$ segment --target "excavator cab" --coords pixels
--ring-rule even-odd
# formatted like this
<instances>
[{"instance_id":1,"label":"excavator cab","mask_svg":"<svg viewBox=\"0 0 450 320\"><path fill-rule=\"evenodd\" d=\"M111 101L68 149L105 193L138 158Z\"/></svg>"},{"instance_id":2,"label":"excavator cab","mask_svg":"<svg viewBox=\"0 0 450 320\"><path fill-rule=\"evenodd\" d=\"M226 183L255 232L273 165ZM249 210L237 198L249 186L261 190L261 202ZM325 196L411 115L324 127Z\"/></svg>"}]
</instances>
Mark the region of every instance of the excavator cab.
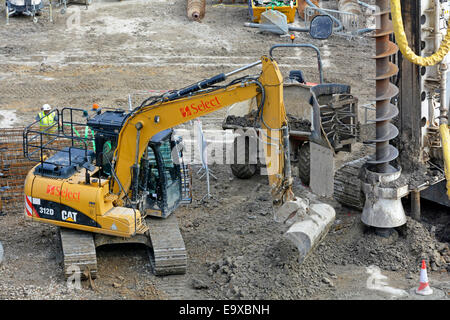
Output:
<instances>
[{"instance_id":1,"label":"excavator cab","mask_svg":"<svg viewBox=\"0 0 450 320\"><path fill-rule=\"evenodd\" d=\"M182 193L182 182L185 181L184 176L186 166L181 162L182 151L180 147L181 139L173 139L173 129L168 129L158 133L151 138L146 151L141 159L138 181L133 181L137 186L131 199L143 199L143 201L138 201L140 211L144 216L148 215L162 217L166 217L178 207L181 201L185 200ZM114 152L117 146L118 136L125 118L127 114L122 110L106 110L89 119L87 125L95 131L96 159L102 175L107 176L112 176L111 168Z\"/></svg>"},{"instance_id":2,"label":"excavator cab","mask_svg":"<svg viewBox=\"0 0 450 320\"><path fill-rule=\"evenodd\" d=\"M148 215L166 217L177 208L182 200L182 180L180 160L178 146L179 141L172 140L173 130L169 129L156 134L150 141L146 151L141 160L141 166L139 182L139 192L145 196L143 215Z\"/></svg>"}]
</instances>

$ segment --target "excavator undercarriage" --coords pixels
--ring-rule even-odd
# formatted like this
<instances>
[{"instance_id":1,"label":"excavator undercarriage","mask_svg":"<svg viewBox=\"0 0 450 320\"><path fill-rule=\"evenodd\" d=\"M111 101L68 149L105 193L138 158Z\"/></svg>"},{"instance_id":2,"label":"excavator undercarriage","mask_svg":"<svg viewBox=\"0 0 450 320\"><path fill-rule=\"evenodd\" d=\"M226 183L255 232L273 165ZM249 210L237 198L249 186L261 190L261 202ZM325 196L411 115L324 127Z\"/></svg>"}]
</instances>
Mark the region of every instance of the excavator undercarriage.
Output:
<instances>
[{"instance_id":1,"label":"excavator undercarriage","mask_svg":"<svg viewBox=\"0 0 450 320\"><path fill-rule=\"evenodd\" d=\"M59 228L62 248L63 249L64 271L66 279L75 273L79 273L83 279L91 278L95 279L97 275L97 267L96 248L104 245L113 244L133 243L142 244L146 246L148 250L149 258L153 273L159 276L179 274L185 274L187 265L187 254L183 238L181 234L176 215L172 214L166 219L150 217L145 218L148 229L144 234L139 234L129 238L115 237L97 233L93 233L66 228Z\"/></svg>"}]
</instances>

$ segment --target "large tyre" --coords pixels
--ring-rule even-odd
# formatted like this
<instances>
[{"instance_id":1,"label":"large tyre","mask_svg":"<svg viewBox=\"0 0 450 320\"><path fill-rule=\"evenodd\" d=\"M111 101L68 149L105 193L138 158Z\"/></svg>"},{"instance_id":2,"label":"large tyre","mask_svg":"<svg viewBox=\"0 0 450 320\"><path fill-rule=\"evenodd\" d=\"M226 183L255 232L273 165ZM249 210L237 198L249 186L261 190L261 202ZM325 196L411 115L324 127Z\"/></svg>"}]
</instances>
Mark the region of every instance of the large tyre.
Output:
<instances>
[{"instance_id":1,"label":"large tyre","mask_svg":"<svg viewBox=\"0 0 450 320\"><path fill-rule=\"evenodd\" d=\"M237 164L232 164L231 166L230 164L231 170L234 176L240 179L248 179L252 177L256 172L257 170L257 166L252 164L245 164L241 165Z\"/></svg>"},{"instance_id":2,"label":"large tyre","mask_svg":"<svg viewBox=\"0 0 450 320\"><path fill-rule=\"evenodd\" d=\"M309 186L310 182L310 145L309 143L305 143L300 146L298 153L298 166L299 178L301 179L302 183L308 186Z\"/></svg>"},{"instance_id":3,"label":"large tyre","mask_svg":"<svg viewBox=\"0 0 450 320\"><path fill-rule=\"evenodd\" d=\"M236 137L233 143L233 148L234 158L233 156L234 163L230 165L231 170L234 176L240 179L248 179L252 177L256 173L258 168L257 164L250 163L249 147L250 141L253 143L255 138L253 138L246 136L245 139L245 143L237 143L238 139ZM238 155L243 155L241 154L245 154L245 163L238 163Z\"/></svg>"}]
</instances>

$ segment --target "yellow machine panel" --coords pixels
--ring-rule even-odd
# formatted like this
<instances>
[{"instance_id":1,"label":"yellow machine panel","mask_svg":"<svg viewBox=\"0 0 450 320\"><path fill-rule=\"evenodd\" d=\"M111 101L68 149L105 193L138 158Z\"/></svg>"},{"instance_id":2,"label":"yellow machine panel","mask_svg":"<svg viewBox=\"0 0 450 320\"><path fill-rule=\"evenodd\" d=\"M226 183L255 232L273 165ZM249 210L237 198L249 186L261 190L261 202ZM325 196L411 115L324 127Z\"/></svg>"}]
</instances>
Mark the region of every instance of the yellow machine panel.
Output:
<instances>
[{"instance_id":1,"label":"yellow machine panel","mask_svg":"<svg viewBox=\"0 0 450 320\"><path fill-rule=\"evenodd\" d=\"M109 184L107 180L102 181L100 186L98 180L87 185L83 181L83 175L80 171L68 179L55 179L33 174L33 170L31 170L25 182L25 210L26 216L38 221L54 224L59 226L123 237L129 237L135 233L137 227L135 221L140 221L140 215L139 211L128 208L120 207L114 207L112 201L107 199Z\"/></svg>"}]
</instances>

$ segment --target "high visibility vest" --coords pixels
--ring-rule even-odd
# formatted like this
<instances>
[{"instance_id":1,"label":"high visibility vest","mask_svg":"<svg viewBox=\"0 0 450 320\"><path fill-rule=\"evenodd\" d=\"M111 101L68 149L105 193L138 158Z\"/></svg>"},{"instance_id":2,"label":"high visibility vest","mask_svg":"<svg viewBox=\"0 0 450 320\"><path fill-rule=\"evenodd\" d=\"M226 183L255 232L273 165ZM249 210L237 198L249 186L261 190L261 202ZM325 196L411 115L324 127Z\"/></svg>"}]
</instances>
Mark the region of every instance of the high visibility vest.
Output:
<instances>
[{"instance_id":1,"label":"high visibility vest","mask_svg":"<svg viewBox=\"0 0 450 320\"><path fill-rule=\"evenodd\" d=\"M39 114L40 122L40 126L50 126L54 123L55 113L50 113L49 115L45 115L45 112L40 112Z\"/></svg>"},{"instance_id":2,"label":"high visibility vest","mask_svg":"<svg viewBox=\"0 0 450 320\"><path fill-rule=\"evenodd\" d=\"M39 113L39 119L40 117L39 125L41 129L45 129L48 127L53 125L54 123L55 113L51 113L47 115L45 115L44 111L43 111Z\"/></svg>"}]
</instances>

